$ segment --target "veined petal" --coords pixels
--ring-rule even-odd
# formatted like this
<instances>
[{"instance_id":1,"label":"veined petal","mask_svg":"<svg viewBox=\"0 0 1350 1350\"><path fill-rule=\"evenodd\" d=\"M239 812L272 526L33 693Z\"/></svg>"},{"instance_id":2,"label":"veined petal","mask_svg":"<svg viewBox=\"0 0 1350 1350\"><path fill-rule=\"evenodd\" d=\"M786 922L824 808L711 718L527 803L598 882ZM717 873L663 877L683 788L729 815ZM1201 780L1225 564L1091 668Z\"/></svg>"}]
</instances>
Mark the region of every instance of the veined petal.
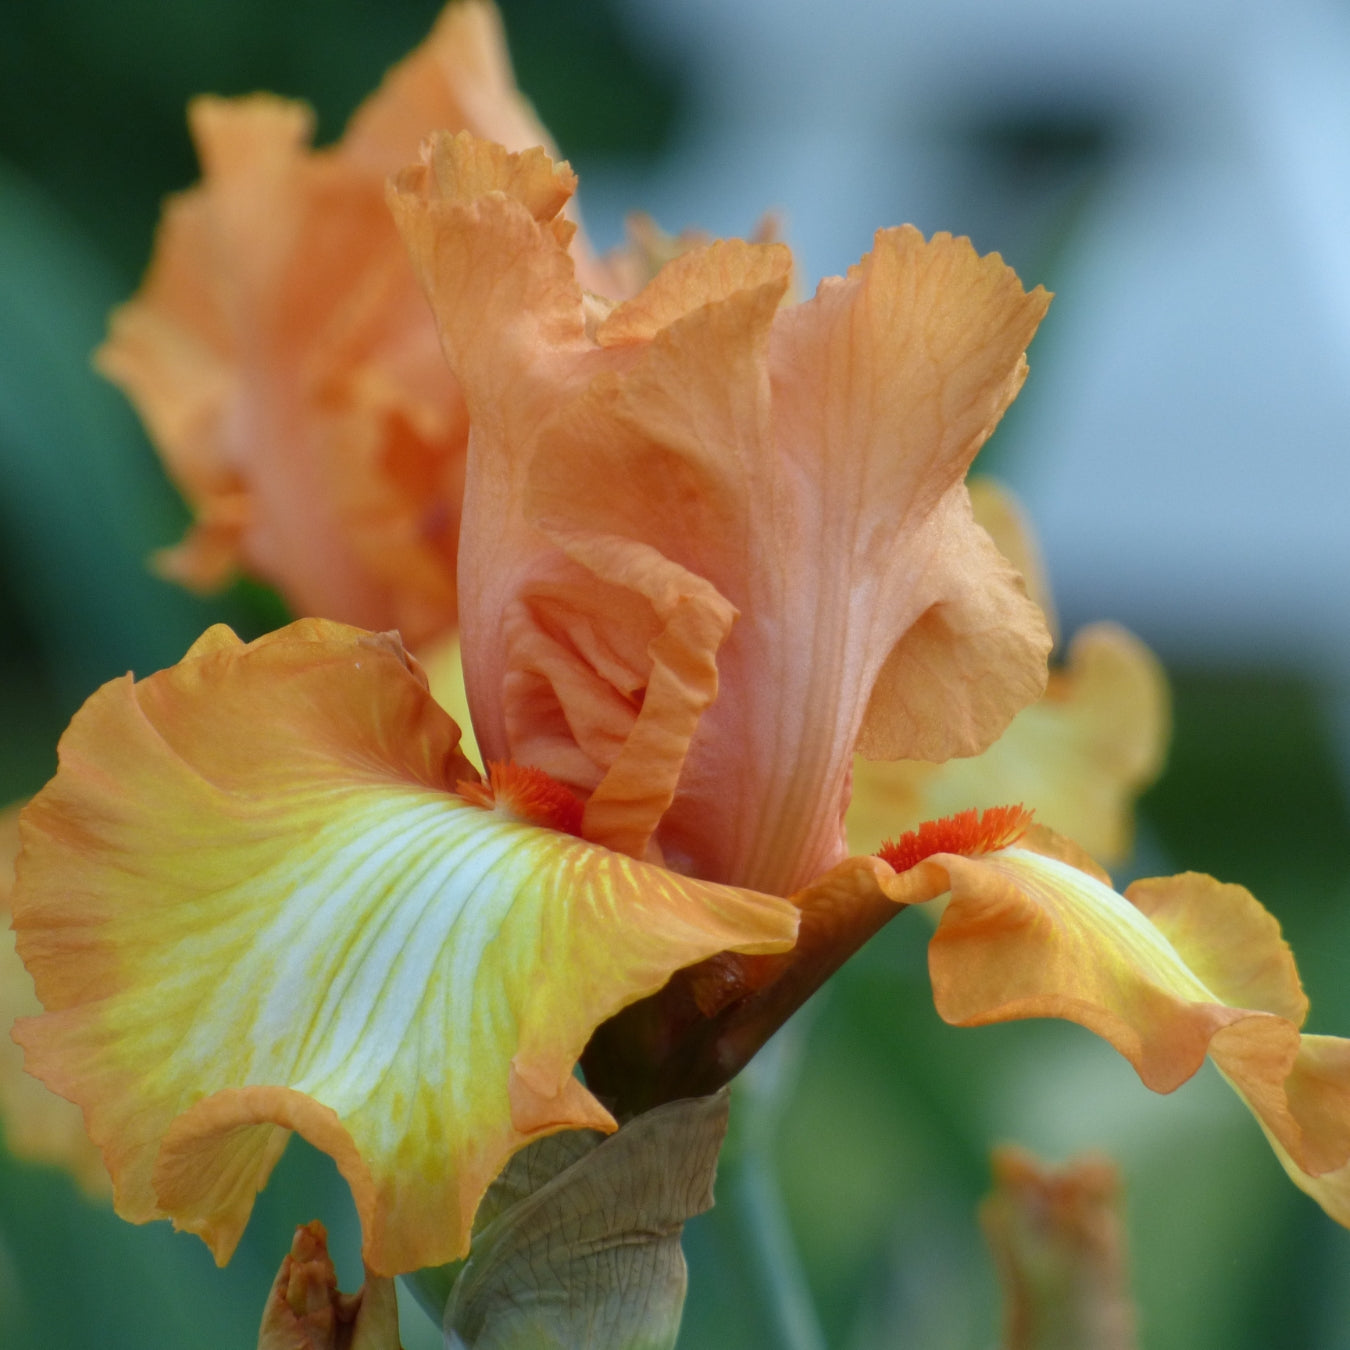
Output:
<instances>
[{"instance_id":1,"label":"veined petal","mask_svg":"<svg viewBox=\"0 0 1350 1350\"><path fill-rule=\"evenodd\" d=\"M1307 1005L1293 961L1275 920L1246 890L1196 873L1137 882L1120 896L1099 876L1074 864L1072 845L1034 828L1025 841L971 857L939 852L881 883L894 899L916 904L950 891L950 899L930 946L929 962L938 1013L955 1025L978 1025L1027 1017L1054 1016L1082 1024L1107 1040L1132 1063L1146 1086L1170 1092L1193 1074L1208 1053L1256 1115L1288 1167L1303 1175L1298 1183L1344 1222L1344 1182L1334 1178L1350 1165L1350 1041L1299 1035Z\"/></svg>"},{"instance_id":2,"label":"veined petal","mask_svg":"<svg viewBox=\"0 0 1350 1350\"><path fill-rule=\"evenodd\" d=\"M850 845L860 853L889 835L970 808L982 809L1007 801L1022 801L1045 825L1076 840L1094 857L1110 864L1127 854L1132 840L1134 801L1161 769L1169 728L1167 682L1155 657L1136 637L1115 625L1101 622L1077 631L1063 666L1052 669L1044 697L1020 711L1001 737L979 755L935 764L909 760L889 762L855 758L853 789L847 820Z\"/></svg>"},{"instance_id":3,"label":"veined petal","mask_svg":"<svg viewBox=\"0 0 1350 1350\"><path fill-rule=\"evenodd\" d=\"M661 733L669 745L649 788L626 795L657 803L681 754L678 787L655 835L663 855L682 871L786 894L844 857L842 822L854 746L872 755L936 758L983 749L1043 687L1048 636L1019 579L972 520L963 473L1024 378L1024 352L1049 297L1027 292L997 257L979 259L967 241L883 230L872 253L847 277L826 282L812 302L784 308L792 261L783 247L728 241L690 250L669 264L632 300L593 322L556 228L559 204L539 158L502 156L462 135L430 143L425 164L398 179L392 203L428 291L474 423L466 485L464 628L470 706L488 758L518 757L518 739L534 730L550 744L550 769L590 793L614 764L660 667L631 657L653 634L649 612L622 593L580 609L571 568L579 540L627 540L704 583L741 616L716 652L717 696L693 725L690 699L677 700ZM571 188L561 165L552 182Z\"/></svg>"},{"instance_id":4,"label":"veined petal","mask_svg":"<svg viewBox=\"0 0 1350 1350\"><path fill-rule=\"evenodd\" d=\"M18 956L9 923L15 860L19 851L18 819L20 803L0 810L0 1136L14 1157L63 1166L90 1195L104 1197L109 1189L109 1179L97 1150L89 1143L78 1108L54 1094L24 1070L22 1050L7 1035L16 1020L42 1011L30 976Z\"/></svg>"},{"instance_id":5,"label":"veined petal","mask_svg":"<svg viewBox=\"0 0 1350 1350\"><path fill-rule=\"evenodd\" d=\"M19 1027L32 1070L81 1106L114 1180L118 1212L136 1221L169 1215L227 1259L291 1129L332 1154L356 1197L369 1268L387 1275L463 1256L476 1204L508 1156L530 1139L564 1128L613 1128L612 1119L571 1073L591 1030L625 1005L658 989L674 970L726 948L768 952L791 944L797 915L785 901L687 879L463 800L452 787L475 773L456 748L459 735L395 640L310 620L246 646L220 628L208 633L178 666L138 682L117 680L91 698L62 740L60 772L23 815L24 852L13 906L20 947L48 1013Z\"/></svg>"},{"instance_id":6,"label":"veined petal","mask_svg":"<svg viewBox=\"0 0 1350 1350\"><path fill-rule=\"evenodd\" d=\"M586 803L583 833L589 839L634 856L643 856L673 798L700 717L712 703L718 691L716 654L736 618L734 609L708 583L684 570L650 547L622 537L559 533L552 536L569 558L587 569L596 580L649 603L654 621L652 636L629 666L640 672L640 701L631 718L624 718L623 735L614 752L596 756L606 768ZM613 604L596 606L597 586L575 589L572 604L559 610L564 630L573 632L593 620L597 630L613 615ZM526 723L516 740L525 747L531 730ZM641 623L616 631L615 637L648 627Z\"/></svg>"}]
</instances>

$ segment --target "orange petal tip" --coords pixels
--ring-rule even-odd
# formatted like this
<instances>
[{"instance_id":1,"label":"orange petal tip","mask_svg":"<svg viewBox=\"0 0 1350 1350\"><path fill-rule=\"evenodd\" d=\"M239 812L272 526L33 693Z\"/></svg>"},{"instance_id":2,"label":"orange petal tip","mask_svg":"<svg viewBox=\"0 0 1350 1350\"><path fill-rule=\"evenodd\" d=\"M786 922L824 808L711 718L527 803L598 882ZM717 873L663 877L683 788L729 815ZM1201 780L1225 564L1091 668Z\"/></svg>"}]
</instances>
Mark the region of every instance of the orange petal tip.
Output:
<instances>
[{"instance_id":1,"label":"orange petal tip","mask_svg":"<svg viewBox=\"0 0 1350 1350\"><path fill-rule=\"evenodd\" d=\"M905 872L935 854L948 853L972 857L1002 849L1015 843L1032 824L1033 812L1017 804L990 808L982 812L971 809L934 821L928 821L897 839L885 842L877 855L898 873Z\"/></svg>"}]
</instances>

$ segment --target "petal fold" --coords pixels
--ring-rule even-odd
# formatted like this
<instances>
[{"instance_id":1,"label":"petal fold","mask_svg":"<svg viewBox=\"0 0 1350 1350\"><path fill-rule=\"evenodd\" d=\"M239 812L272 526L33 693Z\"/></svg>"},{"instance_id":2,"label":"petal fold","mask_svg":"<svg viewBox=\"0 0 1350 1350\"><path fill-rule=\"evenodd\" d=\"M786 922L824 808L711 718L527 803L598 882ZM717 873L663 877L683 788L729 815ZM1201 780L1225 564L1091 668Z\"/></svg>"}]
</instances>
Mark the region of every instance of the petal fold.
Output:
<instances>
[{"instance_id":1,"label":"petal fold","mask_svg":"<svg viewBox=\"0 0 1350 1350\"><path fill-rule=\"evenodd\" d=\"M136 1221L165 1216L204 1237L220 1261L228 1258L290 1131L332 1154L357 1200L369 1268L386 1275L462 1257L478 1201L507 1158L530 1139L565 1128L613 1128L613 1120L572 1073L594 1026L662 985L676 969L728 948L763 952L791 945L798 918L788 902L680 877L578 839L520 822L454 795L454 783L477 776L459 751L457 731L396 639L308 620L246 646L223 628L208 633L178 666L141 681L117 680L93 696L62 740L60 772L23 815L24 854L13 906L20 947L48 1013L18 1028L33 1072L80 1105L113 1178L118 1212Z\"/></svg>"},{"instance_id":2,"label":"petal fold","mask_svg":"<svg viewBox=\"0 0 1350 1350\"><path fill-rule=\"evenodd\" d=\"M1094 857L1111 864L1126 856L1132 843L1134 800L1161 772L1170 730L1168 686L1159 662L1137 638L1112 623L1096 623L1077 631L1062 664L1052 665L1044 695L1018 713L1000 737L981 753L944 761L854 759L854 792L847 819L850 846L859 854L876 848L878 842L930 820L1017 801L1032 809L1040 822L1076 841ZM1035 537L1013 494L988 478L976 478L969 483L974 519L1025 581L1029 597L1042 609L1053 634L1054 610Z\"/></svg>"},{"instance_id":3,"label":"petal fold","mask_svg":"<svg viewBox=\"0 0 1350 1350\"><path fill-rule=\"evenodd\" d=\"M1018 713L1001 737L979 755L941 762L854 760L854 791L847 822L851 846L858 851L876 847L879 840L932 819L1013 800L1026 804L1045 825L1076 840L1094 857L1111 864L1126 856L1133 838L1133 806L1138 795L1161 771L1170 725L1166 679L1155 657L1136 637L1112 623L1094 623L1077 631L1063 665L1052 668L1044 696Z\"/></svg>"},{"instance_id":4,"label":"petal fold","mask_svg":"<svg viewBox=\"0 0 1350 1350\"><path fill-rule=\"evenodd\" d=\"M656 848L678 870L786 895L846 856L841 827L853 752L935 757L981 750L1044 685L1048 632L1019 579L972 521L963 474L1025 376L1024 352L1049 299L1040 289L1028 294L998 257L978 258L968 241L883 230L864 261L802 305L786 305L792 258L781 246L728 241L692 248L663 267L639 295L593 322L556 227L558 209L535 161L495 154L463 136L433 140L424 165L397 179L392 204L435 309L447 355L467 397L474 426L466 482L464 647L470 707L488 758L514 758L527 728L547 728L552 768L580 792L595 792L631 737L659 720L667 744L645 793L627 786L625 797L658 803L682 754L676 789L654 835ZM659 681L660 663L631 657L656 632L646 611L620 592L583 609L571 567L583 538L587 548L655 550L674 576L700 579L740 617L716 648L717 696L693 722L701 693L640 724L641 697ZM537 667L542 650L557 658L547 674Z\"/></svg>"},{"instance_id":5,"label":"petal fold","mask_svg":"<svg viewBox=\"0 0 1350 1350\"><path fill-rule=\"evenodd\" d=\"M1208 1054L1259 1120L1282 1162L1298 1184L1344 1223L1346 1216L1344 1178L1350 1166L1350 1040L1299 1034L1307 1005L1291 955L1274 918L1244 889L1195 873L1136 882L1121 896L1100 876L1074 865L1072 847L1035 827L1020 843L973 858L939 853L903 873L882 876L881 885L896 900L917 903L951 894L930 946L929 962L938 1012L950 1023L969 1026L1046 1015L1076 1022L1103 1037L1131 1062L1147 1087L1167 1093L1192 1076Z\"/></svg>"},{"instance_id":6,"label":"petal fold","mask_svg":"<svg viewBox=\"0 0 1350 1350\"><path fill-rule=\"evenodd\" d=\"M446 7L429 36L355 113L343 138L331 148L312 149L313 114L304 105L266 96L196 99L188 112L203 181L167 204L149 268L138 294L115 313L97 364L131 399L195 518L186 540L156 558L161 571L194 589L215 589L242 570L278 588L293 612L400 631L417 646L446 633L456 622L456 563L468 424L463 398L439 353L436 329L385 204L385 179L414 156L422 139L437 129L466 127L518 150L551 142L514 83L499 18L486 0L458 0ZM571 246L588 285L611 277L579 238Z\"/></svg>"},{"instance_id":7,"label":"petal fold","mask_svg":"<svg viewBox=\"0 0 1350 1350\"><path fill-rule=\"evenodd\" d=\"M90 1196L105 1197L109 1190L109 1179L97 1150L89 1143L78 1108L54 1094L24 1070L22 1050L10 1040L9 1030L17 1020L41 1012L31 977L20 960L10 928L10 900L19 845L18 821L21 803L0 810L0 1042L0 1133L9 1152L18 1158L63 1166Z\"/></svg>"}]
</instances>

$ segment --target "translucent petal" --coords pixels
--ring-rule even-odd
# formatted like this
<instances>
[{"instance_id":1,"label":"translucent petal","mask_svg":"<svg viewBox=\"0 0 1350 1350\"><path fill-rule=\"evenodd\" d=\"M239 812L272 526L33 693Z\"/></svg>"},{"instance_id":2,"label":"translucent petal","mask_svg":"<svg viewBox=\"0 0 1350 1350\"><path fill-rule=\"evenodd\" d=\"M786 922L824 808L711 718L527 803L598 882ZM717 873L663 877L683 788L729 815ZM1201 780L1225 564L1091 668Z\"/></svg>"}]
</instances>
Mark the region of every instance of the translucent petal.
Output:
<instances>
[{"instance_id":1,"label":"translucent petal","mask_svg":"<svg viewBox=\"0 0 1350 1350\"><path fill-rule=\"evenodd\" d=\"M118 1211L137 1221L168 1214L227 1258L291 1129L334 1156L358 1203L369 1267L384 1275L461 1257L478 1200L507 1157L530 1138L571 1127L613 1128L609 1116L571 1073L594 1026L662 985L674 970L723 949L778 950L792 942L797 916L787 902L690 880L461 799L452 785L475 774L457 750L457 733L395 641L311 620L247 646L215 629L177 666L140 682L117 680L92 697L62 741L62 769L24 815L25 859L14 903L20 947L49 1013L20 1027L31 1069L83 1108L113 1178Z\"/></svg>"}]
</instances>

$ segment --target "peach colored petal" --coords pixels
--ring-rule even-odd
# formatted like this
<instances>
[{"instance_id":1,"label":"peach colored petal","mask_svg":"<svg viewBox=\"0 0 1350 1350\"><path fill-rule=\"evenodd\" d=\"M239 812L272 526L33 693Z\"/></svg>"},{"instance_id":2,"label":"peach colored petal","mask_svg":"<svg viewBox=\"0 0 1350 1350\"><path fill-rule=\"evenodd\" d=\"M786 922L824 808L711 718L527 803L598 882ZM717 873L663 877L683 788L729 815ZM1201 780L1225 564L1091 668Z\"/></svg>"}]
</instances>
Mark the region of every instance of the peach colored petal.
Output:
<instances>
[{"instance_id":1,"label":"peach colored petal","mask_svg":"<svg viewBox=\"0 0 1350 1350\"><path fill-rule=\"evenodd\" d=\"M551 493L538 507L541 517L582 521L595 530L637 532L686 567L709 578L743 616L718 657L722 690L700 729L681 788L659 834L667 855L705 875L743 878L767 890L786 891L841 856L839 817L846 796L849 752L860 735L863 709L896 632L918 633L938 608L955 615L964 589L992 599L997 637L944 631L933 664L948 682L944 717L963 713L952 679L952 662L970 659L993 698L1027 698L1038 688L1045 645L1037 619L1005 565L973 534L957 526L964 494L957 477L951 510L935 507L905 528L911 483L901 461L888 479L882 445L868 446L863 434L810 426L796 376L828 355L796 348L793 335L818 317L810 305L779 311L790 267L785 251L771 245L741 291L720 296L727 265L715 249L688 254L676 266L686 271L704 263L707 298L652 339L640 365L610 386L602 381L545 429L535 481ZM882 238L880 248L910 246L910 238ZM610 483L603 496L585 484Z\"/></svg>"},{"instance_id":2,"label":"peach colored petal","mask_svg":"<svg viewBox=\"0 0 1350 1350\"><path fill-rule=\"evenodd\" d=\"M734 609L707 583L674 564L654 549L621 537L555 533L552 537L571 560L586 568L598 581L643 598L651 606L654 633L645 646L640 703L622 739L585 806L585 837L633 856L646 855L656 829L674 797L689 745L701 717L717 696L718 678L715 655L736 618ZM613 607L597 613L595 588L578 589L566 615L571 627L594 616L597 629L613 614ZM524 745L527 728L516 738Z\"/></svg>"},{"instance_id":3,"label":"peach colored petal","mask_svg":"<svg viewBox=\"0 0 1350 1350\"><path fill-rule=\"evenodd\" d=\"M111 1184L100 1157L86 1135L79 1108L50 1092L41 1082L24 1071L22 1052L8 1034L16 1020L42 1011L31 978L19 958L9 924L10 896L14 880L14 865L19 849L18 819L22 803L0 810L0 937L0 1136L11 1154L30 1161L54 1164L65 1168L90 1196L104 1197Z\"/></svg>"},{"instance_id":4,"label":"peach colored petal","mask_svg":"<svg viewBox=\"0 0 1350 1350\"><path fill-rule=\"evenodd\" d=\"M854 760L854 791L847 820L850 844L858 852L876 848L879 840L913 827L920 821L1016 800L1033 809L1038 820L1080 842L1090 854L1109 863L1121 859L1131 846L1133 801L1160 773L1169 730L1167 685L1158 661L1137 638L1114 625L1102 623L1082 628L1074 637L1064 666L1052 669L1045 696L1019 712L1003 735L980 755L937 763Z\"/></svg>"},{"instance_id":5,"label":"peach colored petal","mask_svg":"<svg viewBox=\"0 0 1350 1350\"><path fill-rule=\"evenodd\" d=\"M628 778L624 800L648 804L630 818L625 848L645 837L675 772L679 783L654 839L677 869L785 894L844 856L841 823L854 744L877 754L942 755L980 750L1043 685L1047 633L1018 579L971 520L963 472L1022 380L1023 351L1047 302L1042 291L1028 296L998 258L979 260L967 242L882 231L873 254L806 304L782 309L792 262L782 246L728 242L691 250L663 269L637 297L590 324L573 266L553 228L559 208L538 156L506 157L463 136L435 139L422 166L399 177L392 200L474 421L466 490L462 619L470 706L487 757L536 759L546 741L549 770L583 792L597 791L635 729L659 665L633 656L658 630L626 584L608 590L577 574L578 548L653 550L681 575L701 579L742 617L718 648L704 638L701 662L716 658L717 698L694 724L690 689L658 715L664 748L645 792Z\"/></svg>"},{"instance_id":6,"label":"peach colored petal","mask_svg":"<svg viewBox=\"0 0 1350 1350\"><path fill-rule=\"evenodd\" d=\"M515 150L541 145L553 153L553 140L515 83L500 17L494 6L484 0L459 0L445 6L425 41L386 75L380 86L353 115L342 140L344 153L382 177L416 157L421 141L435 130L471 129L477 135Z\"/></svg>"},{"instance_id":7,"label":"peach colored petal","mask_svg":"<svg viewBox=\"0 0 1350 1350\"><path fill-rule=\"evenodd\" d=\"M246 646L221 627L207 633L179 665L141 681L115 680L87 702L62 741L59 774L24 812L24 854L13 904L20 947L47 1012L18 1028L32 1071L80 1105L113 1177L118 1212L137 1222L168 1215L227 1259L290 1132L297 1131L334 1158L356 1199L369 1268L386 1275L463 1256L476 1205L508 1156L532 1138L566 1128L612 1128L612 1119L571 1072L595 1025L656 990L678 969L726 948L770 952L791 944L798 918L789 902L687 879L464 799L453 788L476 774L458 750L458 732L397 640L310 619Z\"/></svg>"},{"instance_id":8,"label":"peach colored petal","mask_svg":"<svg viewBox=\"0 0 1350 1350\"><path fill-rule=\"evenodd\" d=\"M740 240L712 241L676 254L653 274L651 279L637 295L615 308L598 327L594 338L602 348L650 340L678 320L705 305L727 300L739 293L766 285L774 288L780 298L786 289L778 285L791 275L792 257L785 245L748 246Z\"/></svg>"},{"instance_id":9,"label":"peach colored petal","mask_svg":"<svg viewBox=\"0 0 1350 1350\"><path fill-rule=\"evenodd\" d=\"M195 100L189 114L204 181L167 205L150 268L137 297L116 312L98 365L129 394L196 519L183 542L157 556L161 572L196 589L216 589L242 569L277 587L293 610L378 628L397 627L418 645L446 631L456 619L456 566L467 422L463 400L439 353L435 329L384 204L384 180L438 127L467 127L517 149L550 142L514 84L496 11L479 0L448 5L430 35L359 109L341 143L319 152L310 149L313 115L301 105L267 97ZM615 275L577 239L571 243L588 285L605 284Z\"/></svg>"},{"instance_id":10,"label":"peach colored petal","mask_svg":"<svg viewBox=\"0 0 1350 1350\"><path fill-rule=\"evenodd\" d=\"M1057 642L1059 638L1055 607L1038 541L1020 504L1012 492L995 480L986 476L975 476L967 481L975 520L989 535L998 550L1022 577L1029 597L1041 608L1052 636Z\"/></svg>"},{"instance_id":11,"label":"peach colored petal","mask_svg":"<svg viewBox=\"0 0 1350 1350\"><path fill-rule=\"evenodd\" d=\"M440 369L433 330L383 205L381 179L335 153L310 151L311 116L302 106L260 96L241 100L198 99L189 112L204 175L203 185L173 200L165 214L150 269L139 295L116 313L98 364L133 397L170 471L199 515L199 526L161 564L173 576L209 587L240 567L277 586L293 609L373 624L401 624L415 639L453 620L459 479L465 433L462 403Z\"/></svg>"},{"instance_id":12,"label":"peach colored petal","mask_svg":"<svg viewBox=\"0 0 1350 1350\"><path fill-rule=\"evenodd\" d=\"M515 152L539 146L556 160L557 148L527 98L517 89L500 16L489 0L452 0L444 9L428 37L416 51L389 72L381 86L354 114L341 143L343 153L383 177L416 158L422 141L435 131L464 129ZM628 293L632 269L627 248L612 258L597 260L583 233L572 240L572 251L583 286L610 294ZM575 202L566 209L571 222L580 223Z\"/></svg>"}]
</instances>

